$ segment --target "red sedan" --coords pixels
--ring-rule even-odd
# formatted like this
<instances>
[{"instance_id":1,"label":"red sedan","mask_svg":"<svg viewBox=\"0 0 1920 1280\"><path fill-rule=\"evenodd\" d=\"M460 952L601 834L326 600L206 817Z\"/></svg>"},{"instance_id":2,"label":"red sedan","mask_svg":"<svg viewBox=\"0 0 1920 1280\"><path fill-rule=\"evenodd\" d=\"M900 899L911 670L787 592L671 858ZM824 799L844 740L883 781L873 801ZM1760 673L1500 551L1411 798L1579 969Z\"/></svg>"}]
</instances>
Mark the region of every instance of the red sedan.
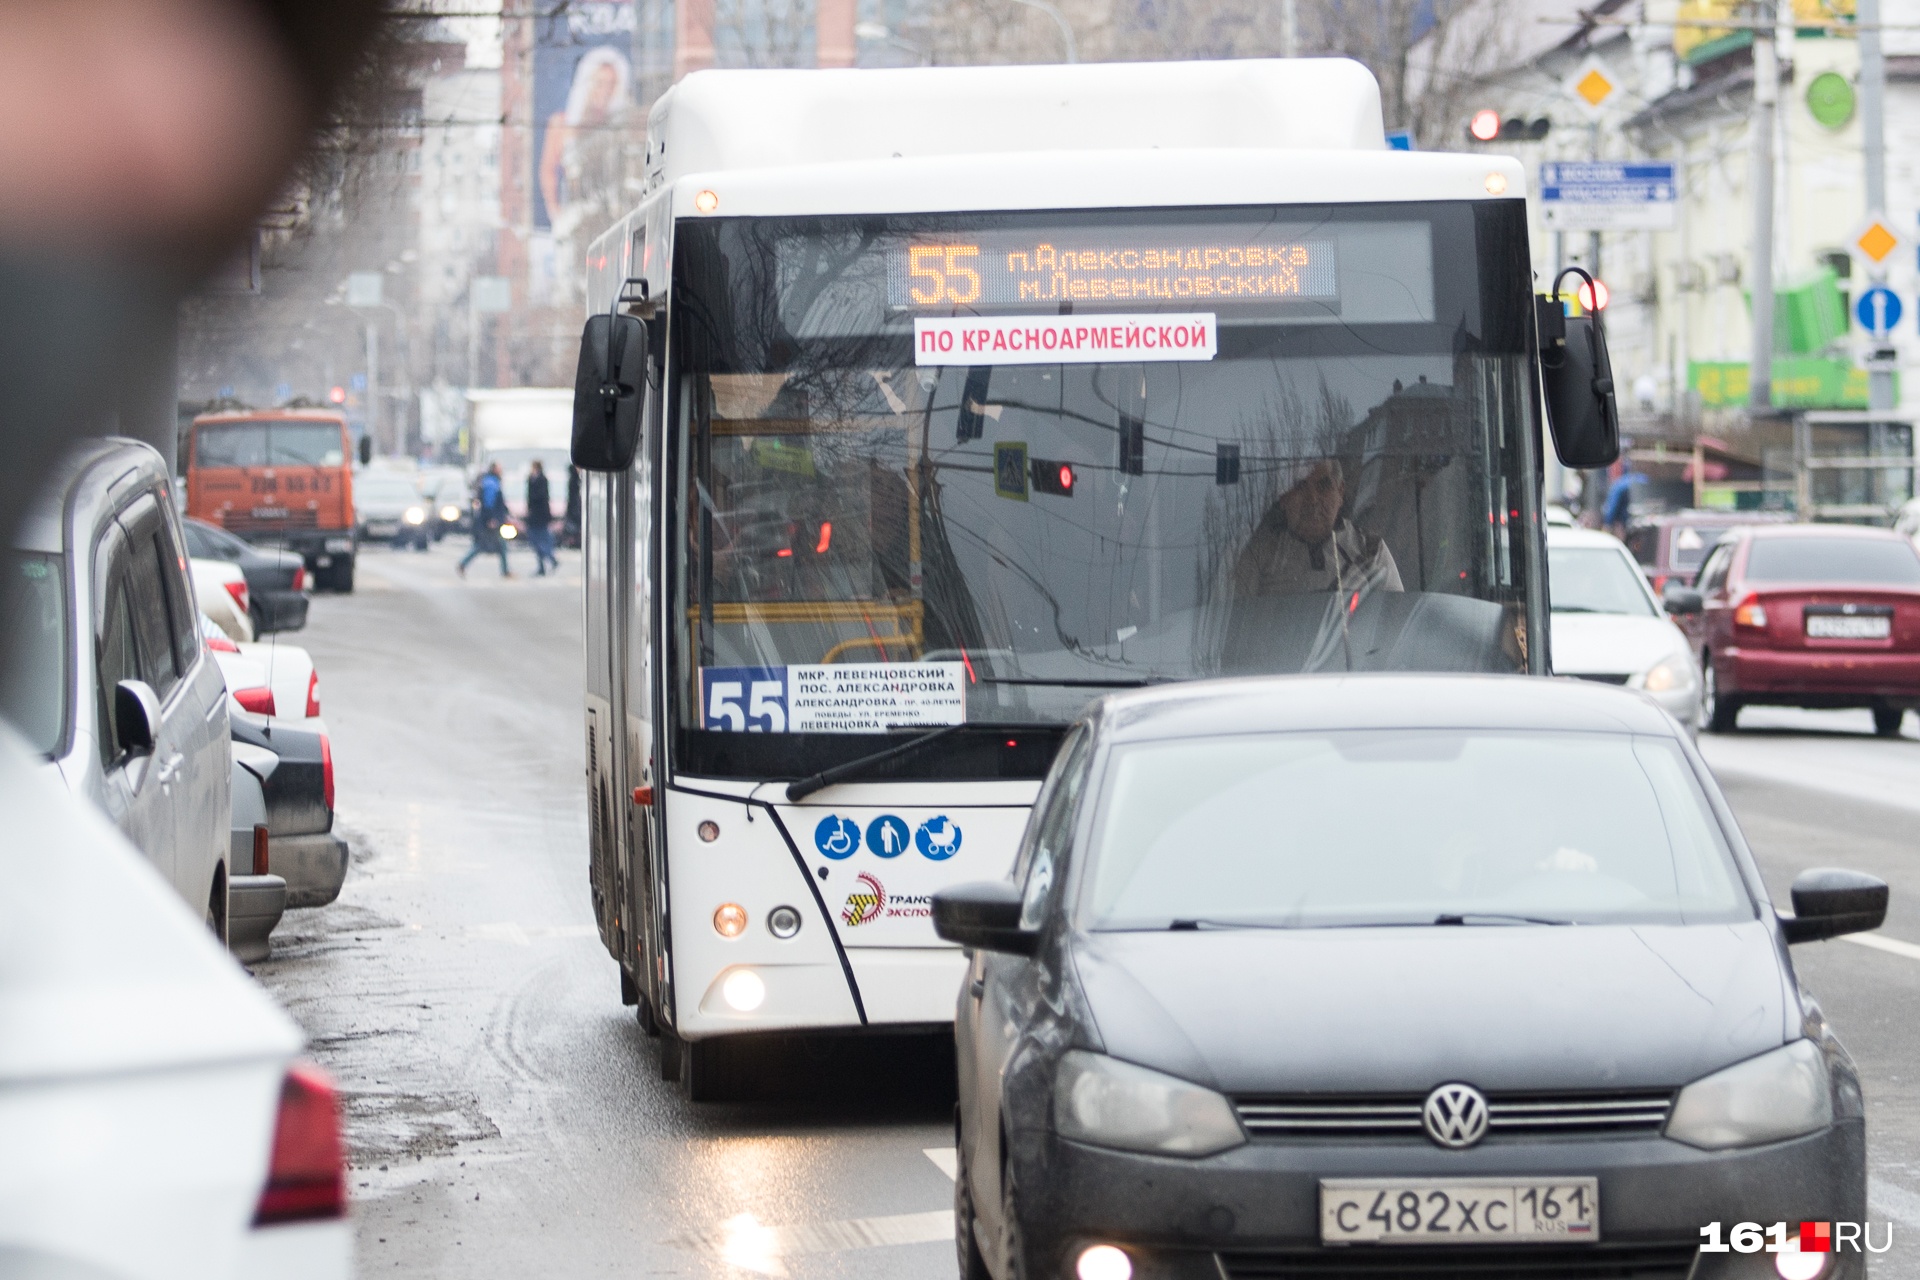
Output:
<instances>
[{"instance_id":1,"label":"red sedan","mask_svg":"<svg viewBox=\"0 0 1920 1280\"><path fill-rule=\"evenodd\" d=\"M1700 570L1697 601L1675 599L1693 592L1670 591L1668 602L1700 653L1703 672L1703 723L1714 732L1732 731L1742 706L1780 705L1816 708L1869 707L1878 734L1898 735L1905 710L1920 707L1920 555L1911 541L1888 530L1842 525L1776 525L1731 529Z\"/></svg>"}]
</instances>

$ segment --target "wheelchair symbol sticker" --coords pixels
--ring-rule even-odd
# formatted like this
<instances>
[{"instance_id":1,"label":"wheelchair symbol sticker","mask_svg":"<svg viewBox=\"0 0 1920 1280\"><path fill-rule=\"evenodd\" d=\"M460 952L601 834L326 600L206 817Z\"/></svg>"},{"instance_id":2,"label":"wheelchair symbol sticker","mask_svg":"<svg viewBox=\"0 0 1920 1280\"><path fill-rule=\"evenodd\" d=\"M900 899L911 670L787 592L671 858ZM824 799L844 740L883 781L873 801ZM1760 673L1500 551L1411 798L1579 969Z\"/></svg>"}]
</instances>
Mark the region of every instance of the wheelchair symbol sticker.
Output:
<instances>
[{"instance_id":1,"label":"wheelchair symbol sticker","mask_svg":"<svg viewBox=\"0 0 1920 1280\"><path fill-rule=\"evenodd\" d=\"M920 852L930 860L944 860L954 855L961 847L962 831L948 816L940 815L921 824L915 834L915 842Z\"/></svg>"},{"instance_id":2,"label":"wheelchair symbol sticker","mask_svg":"<svg viewBox=\"0 0 1920 1280\"><path fill-rule=\"evenodd\" d=\"M866 830L866 845L872 853L883 858L894 858L905 852L910 845L910 833L907 824L896 815L886 814L875 819Z\"/></svg>"},{"instance_id":3,"label":"wheelchair symbol sticker","mask_svg":"<svg viewBox=\"0 0 1920 1280\"><path fill-rule=\"evenodd\" d=\"M828 815L817 824L814 835L817 848L826 857L837 860L846 859L859 850L861 839L860 827L854 819L838 815Z\"/></svg>"}]
</instances>

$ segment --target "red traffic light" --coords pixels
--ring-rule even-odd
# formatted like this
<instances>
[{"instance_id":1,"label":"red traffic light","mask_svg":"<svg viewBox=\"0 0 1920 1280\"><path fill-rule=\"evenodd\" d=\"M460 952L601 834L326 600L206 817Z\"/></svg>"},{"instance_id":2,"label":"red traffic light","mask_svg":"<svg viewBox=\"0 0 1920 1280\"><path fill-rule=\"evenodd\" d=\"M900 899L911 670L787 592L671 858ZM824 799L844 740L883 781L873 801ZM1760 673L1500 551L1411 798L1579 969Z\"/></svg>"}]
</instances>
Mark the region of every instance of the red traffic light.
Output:
<instances>
[{"instance_id":1,"label":"red traffic light","mask_svg":"<svg viewBox=\"0 0 1920 1280\"><path fill-rule=\"evenodd\" d=\"M1035 492L1058 496L1072 496L1076 478L1073 466L1067 462L1035 458L1029 460L1029 471L1031 486Z\"/></svg>"},{"instance_id":2,"label":"red traffic light","mask_svg":"<svg viewBox=\"0 0 1920 1280\"><path fill-rule=\"evenodd\" d=\"M329 401L336 405L344 404L347 394L344 387L336 385L330 389L328 396Z\"/></svg>"},{"instance_id":3,"label":"red traffic light","mask_svg":"<svg viewBox=\"0 0 1920 1280\"><path fill-rule=\"evenodd\" d=\"M1469 131L1472 137L1479 141L1491 142L1500 136L1502 125L1500 114L1492 109L1482 109L1474 114L1469 125Z\"/></svg>"},{"instance_id":4,"label":"red traffic light","mask_svg":"<svg viewBox=\"0 0 1920 1280\"><path fill-rule=\"evenodd\" d=\"M1581 311L1588 313L1605 309L1610 299L1610 293L1604 281L1596 279L1590 288L1584 281L1579 287L1578 296Z\"/></svg>"}]
</instances>

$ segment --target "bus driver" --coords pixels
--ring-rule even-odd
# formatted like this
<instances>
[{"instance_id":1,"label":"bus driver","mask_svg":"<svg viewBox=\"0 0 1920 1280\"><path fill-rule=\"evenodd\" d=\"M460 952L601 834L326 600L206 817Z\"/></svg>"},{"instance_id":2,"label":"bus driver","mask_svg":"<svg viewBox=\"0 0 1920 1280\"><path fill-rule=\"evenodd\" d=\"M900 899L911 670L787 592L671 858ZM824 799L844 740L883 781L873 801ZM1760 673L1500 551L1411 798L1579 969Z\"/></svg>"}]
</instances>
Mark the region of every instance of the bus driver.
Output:
<instances>
[{"instance_id":1,"label":"bus driver","mask_svg":"<svg viewBox=\"0 0 1920 1280\"><path fill-rule=\"evenodd\" d=\"M1379 536L1362 531L1340 515L1345 496L1343 470L1337 459L1322 459L1269 507L1236 560L1233 577L1234 596L1238 599L1326 591L1404 590L1392 553Z\"/></svg>"}]
</instances>

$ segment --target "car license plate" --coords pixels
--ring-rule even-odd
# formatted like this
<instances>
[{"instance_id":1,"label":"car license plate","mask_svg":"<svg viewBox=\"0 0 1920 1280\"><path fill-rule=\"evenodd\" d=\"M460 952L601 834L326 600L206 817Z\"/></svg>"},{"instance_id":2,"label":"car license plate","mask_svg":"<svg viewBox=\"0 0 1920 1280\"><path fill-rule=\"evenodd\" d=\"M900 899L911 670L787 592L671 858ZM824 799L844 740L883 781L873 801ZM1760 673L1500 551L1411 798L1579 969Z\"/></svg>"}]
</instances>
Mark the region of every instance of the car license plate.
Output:
<instances>
[{"instance_id":1,"label":"car license plate","mask_svg":"<svg viewBox=\"0 0 1920 1280\"><path fill-rule=\"evenodd\" d=\"M1883 614L1822 614L1808 613L1805 618L1805 634L1811 638L1854 639L1888 639L1891 631L1891 618Z\"/></svg>"},{"instance_id":2,"label":"car license plate","mask_svg":"<svg viewBox=\"0 0 1920 1280\"><path fill-rule=\"evenodd\" d=\"M1323 1179L1320 1184L1321 1234L1323 1244L1372 1243L1459 1244L1540 1241L1591 1241L1599 1239L1597 1178L1549 1178L1449 1179Z\"/></svg>"},{"instance_id":3,"label":"car license plate","mask_svg":"<svg viewBox=\"0 0 1920 1280\"><path fill-rule=\"evenodd\" d=\"M288 513L287 509L282 507L257 507L252 509L252 517L259 519L284 519Z\"/></svg>"}]
</instances>

